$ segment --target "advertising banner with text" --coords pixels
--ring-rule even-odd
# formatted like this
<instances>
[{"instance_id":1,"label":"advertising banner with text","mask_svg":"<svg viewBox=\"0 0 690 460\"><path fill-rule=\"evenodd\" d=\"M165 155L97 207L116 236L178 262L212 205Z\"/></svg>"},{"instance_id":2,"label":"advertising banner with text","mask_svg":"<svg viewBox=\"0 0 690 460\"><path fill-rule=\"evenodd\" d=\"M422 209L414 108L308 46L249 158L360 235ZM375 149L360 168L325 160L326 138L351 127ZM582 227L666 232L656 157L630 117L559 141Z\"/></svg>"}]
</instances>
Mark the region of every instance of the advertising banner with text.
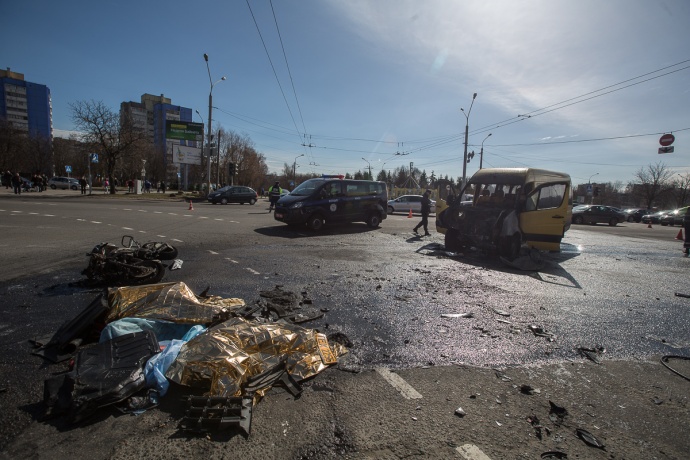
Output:
<instances>
[{"instance_id":1,"label":"advertising banner with text","mask_svg":"<svg viewBox=\"0 0 690 460\"><path fill-rule=\"evenodd\" d=\"M201 123L188 122L172 120L166 120L166 126L165 137L168 139L175 139L189 141L197 141L201 142L203 138L203 131L204 125Z\"/></svg>"}]
</instances>

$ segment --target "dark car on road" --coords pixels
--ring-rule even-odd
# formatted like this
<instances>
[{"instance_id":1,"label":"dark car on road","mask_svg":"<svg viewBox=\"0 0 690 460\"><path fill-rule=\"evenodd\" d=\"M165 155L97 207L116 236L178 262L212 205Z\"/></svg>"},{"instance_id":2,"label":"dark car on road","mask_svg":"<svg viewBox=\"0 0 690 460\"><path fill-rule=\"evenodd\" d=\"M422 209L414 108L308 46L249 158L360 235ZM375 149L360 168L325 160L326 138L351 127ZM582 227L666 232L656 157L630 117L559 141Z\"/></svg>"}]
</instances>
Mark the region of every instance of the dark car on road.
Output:
<instances>
[{"instance_id":1,"label":"dark car on road","mask_svg":"<svg viewBox=\"0 0 690 460\"><path fill-rule=\"evenodd\" d=\"M630 208L623 210L626 215L626 222L635 222L640 223L643 216L651 213L652 211L648 209L644 208Z\"/></svg>"},{"instance_id":2,"label":"dark car on road","mask_svg":"<svg viewBox=\"0 0 690 460\"><path fill-rule=\"evenodd\" d=\"M683 220L690 207L683 207L669 212L660 218L660 222L659 222L662 226L666 226L683 225Z\"/></svg>"},{"instance_id":3,"label":"dark car on road","mask_svg":"<svg viewBox=\"0 0 690 460\"><path fill-rule=\"evenodd\" d=\"M662 211L657 211L643 216L641 222L647 224L659 224L662 217L674 210L660 210Z\"/></svg>"},{"instance_id":4,"label":"dark car on road","mask_svg":"<svg viewBox=\"0 0 690 460\"><path fill-rule=\"evenodd\" d=\"M244 186L225 186L208 195L208 201L213 204L241 203L240 204L248 203L252 205L256 203L258 196L257 192L252 188Z\"/></svg>"},{"instance_id":5,"label":"dark car on road","mask_svg":"<svg viewBox=\"0 0 690 460\"><path fill-rule=\"evenodd\" d=\"M598 223L605 223L611 226L615 226L619 223L626 221L626 214L616 208L600 205L584 205L573 208L572 215L572 224L589 224L594 225Z\"/></svg>"}]
</instances>

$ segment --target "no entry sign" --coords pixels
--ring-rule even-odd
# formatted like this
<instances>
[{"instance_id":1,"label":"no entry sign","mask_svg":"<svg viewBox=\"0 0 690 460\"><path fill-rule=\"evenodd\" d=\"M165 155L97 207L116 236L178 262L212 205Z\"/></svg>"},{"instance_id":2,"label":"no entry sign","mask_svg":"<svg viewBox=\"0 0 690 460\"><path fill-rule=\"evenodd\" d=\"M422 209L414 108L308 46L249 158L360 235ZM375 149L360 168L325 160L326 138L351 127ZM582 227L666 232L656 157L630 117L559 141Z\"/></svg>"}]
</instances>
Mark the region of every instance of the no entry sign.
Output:
<instances>
[{"instance_id":1,"label":"no entry sign","mask_svg":"<svg viewBox=\"0 0 690 460\"><path fill-rule=\"evenodd\" d=\"M672 134L663 134L659 140L660 145L666 147L666 146L670 146L674 142L675 138Z\"/></svg>"}]
</instances>

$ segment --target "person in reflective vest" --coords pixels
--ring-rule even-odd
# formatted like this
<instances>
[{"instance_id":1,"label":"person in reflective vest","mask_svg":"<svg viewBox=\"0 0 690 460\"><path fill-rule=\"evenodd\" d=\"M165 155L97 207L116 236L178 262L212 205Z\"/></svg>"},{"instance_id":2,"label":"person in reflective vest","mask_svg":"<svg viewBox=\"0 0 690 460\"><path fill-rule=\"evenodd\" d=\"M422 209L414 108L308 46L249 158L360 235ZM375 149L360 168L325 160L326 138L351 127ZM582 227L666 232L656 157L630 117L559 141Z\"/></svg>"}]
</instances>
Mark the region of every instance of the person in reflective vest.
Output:
<instances>
[{"instance_id":1,"label":"person in reflective vest","mask_svg":"<svg viewBox=\"0 0 690 460\"><path fill-rule=\"evenodd\" d=\"M269 200L270 204L269 209L269 213L273 210L277 202L281 195L282 191L280 186L279 181L276 181L274 185L269 188Z\"/></svg>"}]
</instances>

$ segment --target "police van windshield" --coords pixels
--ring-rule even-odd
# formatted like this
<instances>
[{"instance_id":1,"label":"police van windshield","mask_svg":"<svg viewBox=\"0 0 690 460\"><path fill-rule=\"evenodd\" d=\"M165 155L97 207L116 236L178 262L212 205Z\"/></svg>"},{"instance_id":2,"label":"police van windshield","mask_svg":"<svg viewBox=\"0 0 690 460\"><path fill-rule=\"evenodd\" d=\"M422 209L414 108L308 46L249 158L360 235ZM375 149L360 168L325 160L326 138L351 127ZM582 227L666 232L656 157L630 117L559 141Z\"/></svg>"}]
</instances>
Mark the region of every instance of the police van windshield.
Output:
<instances>
[{"instance_id":1,"label":"police van windshield","mask_svg":"<svg viewBox=\"0 0 690 460\"><path fill-rule=\"evenodd\" d=\"M289 194L292 196L308 196L312 194L318 188L325 183L325 179L309 179L298 186Z\"/></svg>"}]
</instances>

